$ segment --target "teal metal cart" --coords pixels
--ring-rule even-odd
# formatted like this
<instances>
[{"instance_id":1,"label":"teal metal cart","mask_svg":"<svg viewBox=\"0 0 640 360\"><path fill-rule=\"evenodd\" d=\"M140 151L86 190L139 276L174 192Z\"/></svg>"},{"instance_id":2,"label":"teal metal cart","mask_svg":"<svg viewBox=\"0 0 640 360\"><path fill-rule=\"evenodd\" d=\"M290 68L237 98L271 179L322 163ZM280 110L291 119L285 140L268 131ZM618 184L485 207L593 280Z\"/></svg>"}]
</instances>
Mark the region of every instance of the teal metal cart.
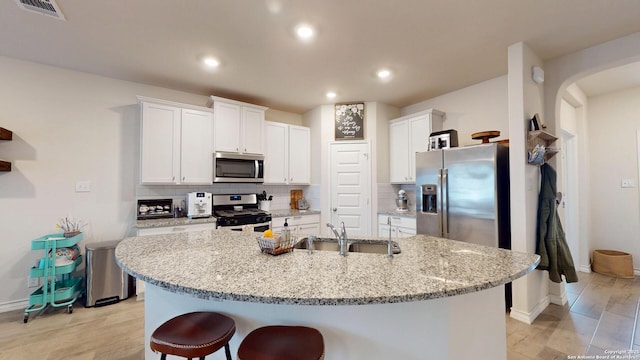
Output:
<instances>
[{"instance_id":1,"label":"teal metal cart","mask_svg":"<svg viewBox=\"0 0 640 360\"><path fill-rule=\"evenodd\" d=\"M74 236L66 237L62 234L52 234L43 236L32 241L31 246L31 250L44 250L44 256L40 262L40 266L31 268L29 274L31 278L43 278L43 285L31 294L29 298L29 307L25 309L24 316L24 323L28 323L30 312L40 312L49 306L56 307L61 307L66 306L68 314L73 312L73 304L82 293L82 277L72 277L71 274L82 262L82 255L80 255L71 263L60 266L56 266L56 252L57 248L72 247L82 240L83 234L79 233Z\"/></svg>"}]
</instances>

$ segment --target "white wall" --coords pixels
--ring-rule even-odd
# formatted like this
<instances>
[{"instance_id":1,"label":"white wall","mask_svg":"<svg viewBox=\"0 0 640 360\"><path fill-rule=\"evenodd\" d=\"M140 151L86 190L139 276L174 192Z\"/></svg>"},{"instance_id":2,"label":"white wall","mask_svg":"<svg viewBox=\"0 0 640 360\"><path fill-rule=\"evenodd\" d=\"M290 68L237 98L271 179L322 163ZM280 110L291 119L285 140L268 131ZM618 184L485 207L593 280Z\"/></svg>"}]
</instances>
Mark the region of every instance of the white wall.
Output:
<instances>
[{"instance_id":1,"label":"white wall","mask_svg":"<svg viewBox=\"0 0 640 360\"><path fill-rule=\"evenodd\" d=\"M640 61L640 32L613 40L554 59L545 62L545 101L547 105L545 111L548 124L555 127L560 114L560 106L561 100L576 81L583 77L600 71L634 62ZM580 223L580 234L587 238L587 245L581 249L581 256L583 260L590 254L584 254L584 250L591 251L595 245L596 237L592 232L594 223L602 220L592 218L592 209L600 203L594 196L602 190L589 183L588 175L591 174L591 161L592 153L600 151L601 146L591 149L591 144L588 140L582 142L579 149L580 155L579 164L583 181L580 185L580 210L581 214ZM592 128L591 119L591 105L590 98L586 111L587 125L577 131L582 139L602 139ZM638 268L638 261L634 258L634 268ZM606 202L611 205L610 211L615 206L612 202ZM639 219L636 217L635 225ZM607 122L612 120L607 118Z\"/></svg>"},{"instance_id":2,"label":"white wall","mask_svg":"<svg viewBox=\"0 0 640 360\"><path fill-rule=\"evenodd\" d=\"M512 249L529 253L535 253L536 241L537 196L539 191L538 167L526 164L527 147L527 127L528 121L534 114L543 112L543 91L542 86L532 82L530 73L533 66L541 66L542 62L531 49L523 43L517 43L508 48L508 87L509 124L511 133L510 146L511 239ZM510 316L529 324L545 309L549 302L548 293L547 273L542 271L534 271L513 282L513 304Z\"/></svg>"},{"instance_id":3,"label":"white wall","mask_svg":"<svg viewBox=\"0 0 640 360\"><path fill-rule=\"evenodd\" d=\"M569 190L569 196L574 195L574 199L568 199L575 204L567 204L568 213L574 217L575 224L567 223L565 231L569 237L570 225L577 232L572 235L577 241L579 249L577 254L571 254L578 260L573 263L579 271L590 272L590 258L589 254L590 244L590 217L591 201L589 172L590 164L589 160L590 148L587 141L588 135L588 98L577 85L570 85L561 93L563 100L576 110L571 124L566 124L564 117L560 118L562 130L574 135L577 143L574 149L576 150L577 163L569 165L575 173L574 177L578 183L576 189ZM561 167L558 173L560 177L563 171ZM559 145L564 148L563 144Z\"/></svg>"},{"instance_id":4,"label":"white wall","mask_svg":"<svg viewBox=\"0 0 640 360\"><path fill-rule=\"evenodd\" d=\"M0 57L0 126L13 131L13 141L0 143L0 157L12 161L12 172L0 174L1 239L3 250L0 254L0 282L4 286L0 296L0 307L26 298L33 289L27 289L28 270L43 253L30 250L30 241L43 235L57 232L55 225L59 218L70 214L88 221L83 243L119 239L127 234L135 219L135 189L138 173L139 116L136 95L162 98L197 105L206 105L206 97L112 79ZM75 183L79 180L91 181L91 192L75 193Z\"/></svg>"},{"instance_id":5,"label":"white wall","mask_svg":"<svg viewBox=\"0 0 640 360\"><path fill-rule=\"evenodd\" d=\"M303 117L302 115L269 108L265 113L266 120L270 121L290 124L292 125L305 126L303 123Z\"/></svg>"},{"instance_id":6,"label":"white wall","mask_svg":"<svg viewBox=\"0 0 640 360\"><path fill-rule=\"evenodd\" d=\"M490 130L497 130L501 132L501 137L492 140L509 139L509 128L507 102L507 76L504 75L437 97L408 106L401 109L401 114L405 115L432 108L440 110L446 113L443 129L457 129L460 146L479 144L480 141L471 139L471 133Z\"/></svg>"},{"instance_id":7,"label":"white wall","mask_svg":"<svg viewBox=\"0 0 640 360\"><path fill-rule=\"evenodd\" d=\"M193 190L175 186L150 187L137 185L139 168L139 112L136 95L144 96L203 106L207 104L207 96L203 96L56 68L0 56L0 126L13 131L13 141L0 141L0 159L12 162L12 172L0 172L0 228L2 232L0 239L0 282L3 287L0 293L0 312L24 306L24 301L34 289L27 288L28 269L44 254L30 250L31 239L59 231L54 227L59 218L70 215L84 219L89 224L83 229L85 237L80 247L83 251L86 243L120 239L128 235L135 221L136 195L151 196L155 193L177 195ZM301 123L301 116L270 109L267 113L273 120L294 123ZM91 192L75 193L75 183L79 180L91 181ZM285 206L288 201L288 188L271 188L282 201Z\"/></svg>"},{"instance_id":8,"label":"white wall","mask_svg":"<svg viewBox=\"0 0 640 360\"><path fill-rule=\"evenodd\" d=\"M629 89L593 97L589 97L589 115L588 122L589 130L588 145L592 150L589 157L590 167L589 171L591 204L590 211L591 224L590 228L591 240L590 250L605 249L622 251L632 254L635 269L640 269L640 198L638 188L639 181L637 131L640 131L640 87ZM631 179L636 183L634 188L621 188L621 179Z\"/></svg>"}]
</instances>

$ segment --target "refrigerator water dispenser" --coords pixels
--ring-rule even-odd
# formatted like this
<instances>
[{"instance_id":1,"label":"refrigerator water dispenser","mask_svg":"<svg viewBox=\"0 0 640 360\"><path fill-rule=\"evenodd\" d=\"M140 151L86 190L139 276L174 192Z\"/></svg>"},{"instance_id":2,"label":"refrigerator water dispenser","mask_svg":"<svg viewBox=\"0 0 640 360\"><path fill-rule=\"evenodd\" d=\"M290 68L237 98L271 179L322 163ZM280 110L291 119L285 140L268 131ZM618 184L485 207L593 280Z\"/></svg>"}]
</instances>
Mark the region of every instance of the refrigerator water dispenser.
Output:
<instances>
[{"instance_id":1,"label":"refrigerator water dispenser","mask_svg":"<svg viewBox=\"0 0 640 360\"><path fill-rule=\"evenodd\" d=\"M437 213L437 184L421 184L422 192L422 212L427 213Z\"/></svg>"}]
</instances>

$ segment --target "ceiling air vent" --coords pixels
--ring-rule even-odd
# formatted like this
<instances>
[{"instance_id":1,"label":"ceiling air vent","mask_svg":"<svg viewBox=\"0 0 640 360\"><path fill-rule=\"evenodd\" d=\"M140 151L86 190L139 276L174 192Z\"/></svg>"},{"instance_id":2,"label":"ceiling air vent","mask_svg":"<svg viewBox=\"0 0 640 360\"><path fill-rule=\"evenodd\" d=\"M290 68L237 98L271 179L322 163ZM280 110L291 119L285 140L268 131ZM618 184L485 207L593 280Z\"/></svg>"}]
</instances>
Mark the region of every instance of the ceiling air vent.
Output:
<instances>
[{"instance_id":1,"label":"ceiling air vent","mask_svg":"<svg viewBox=\"0 0 640 360\"><path fill-rule=\"evenodd\" d=\"M62 20L66 20L59 7L54 0L16 0L16 1L20 7L26 10L54 17Z\"/></svg>"}]
</instances>

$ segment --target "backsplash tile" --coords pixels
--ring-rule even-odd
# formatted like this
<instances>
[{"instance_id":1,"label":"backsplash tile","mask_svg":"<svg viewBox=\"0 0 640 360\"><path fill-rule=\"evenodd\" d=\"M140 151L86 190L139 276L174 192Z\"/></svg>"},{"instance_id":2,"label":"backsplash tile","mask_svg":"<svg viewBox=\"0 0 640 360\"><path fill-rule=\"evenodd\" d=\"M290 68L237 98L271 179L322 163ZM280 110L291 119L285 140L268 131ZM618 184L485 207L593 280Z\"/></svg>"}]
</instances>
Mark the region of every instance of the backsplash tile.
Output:
<instances>
[{"instance_id":1,"label":"backsplash tile","mask_svg":"<svg viewBox=\"0 0 640 360\"><path fill-rule=\"evenodd\" d=\"M402 185L386 183L378 183L378 204L379 210L390 210L396 208L396 200L399 190L403 189L406 193L408 200L408 206L410 209L415 208L416 198L416 192L415 185L411 184L404 184Z\"/></svg>"},{"instance_id":2,"label":"backsplash tile","mask_svg":"<svg viewBox=\"0 0 640 360\"><path fill-rule=\"evenodd\" d=\"M270 206L271 209L286 209L290 208L290 190L299 189L303 190L303 195L310 203L312 209L319 209L320 201L320 185L305 186L299 185L294 186L280 185L246 184L240 183L222 183L218 184L196 186L162 185L136 185L136 199L149 199L170 198L174 200L174 204L178 204L186 198L186 194L190 192L210 192L215 195L224 194L242 194L261 193L266 190L267 195L273 196L272 202Z\"/></svg>"}]
</instances>

